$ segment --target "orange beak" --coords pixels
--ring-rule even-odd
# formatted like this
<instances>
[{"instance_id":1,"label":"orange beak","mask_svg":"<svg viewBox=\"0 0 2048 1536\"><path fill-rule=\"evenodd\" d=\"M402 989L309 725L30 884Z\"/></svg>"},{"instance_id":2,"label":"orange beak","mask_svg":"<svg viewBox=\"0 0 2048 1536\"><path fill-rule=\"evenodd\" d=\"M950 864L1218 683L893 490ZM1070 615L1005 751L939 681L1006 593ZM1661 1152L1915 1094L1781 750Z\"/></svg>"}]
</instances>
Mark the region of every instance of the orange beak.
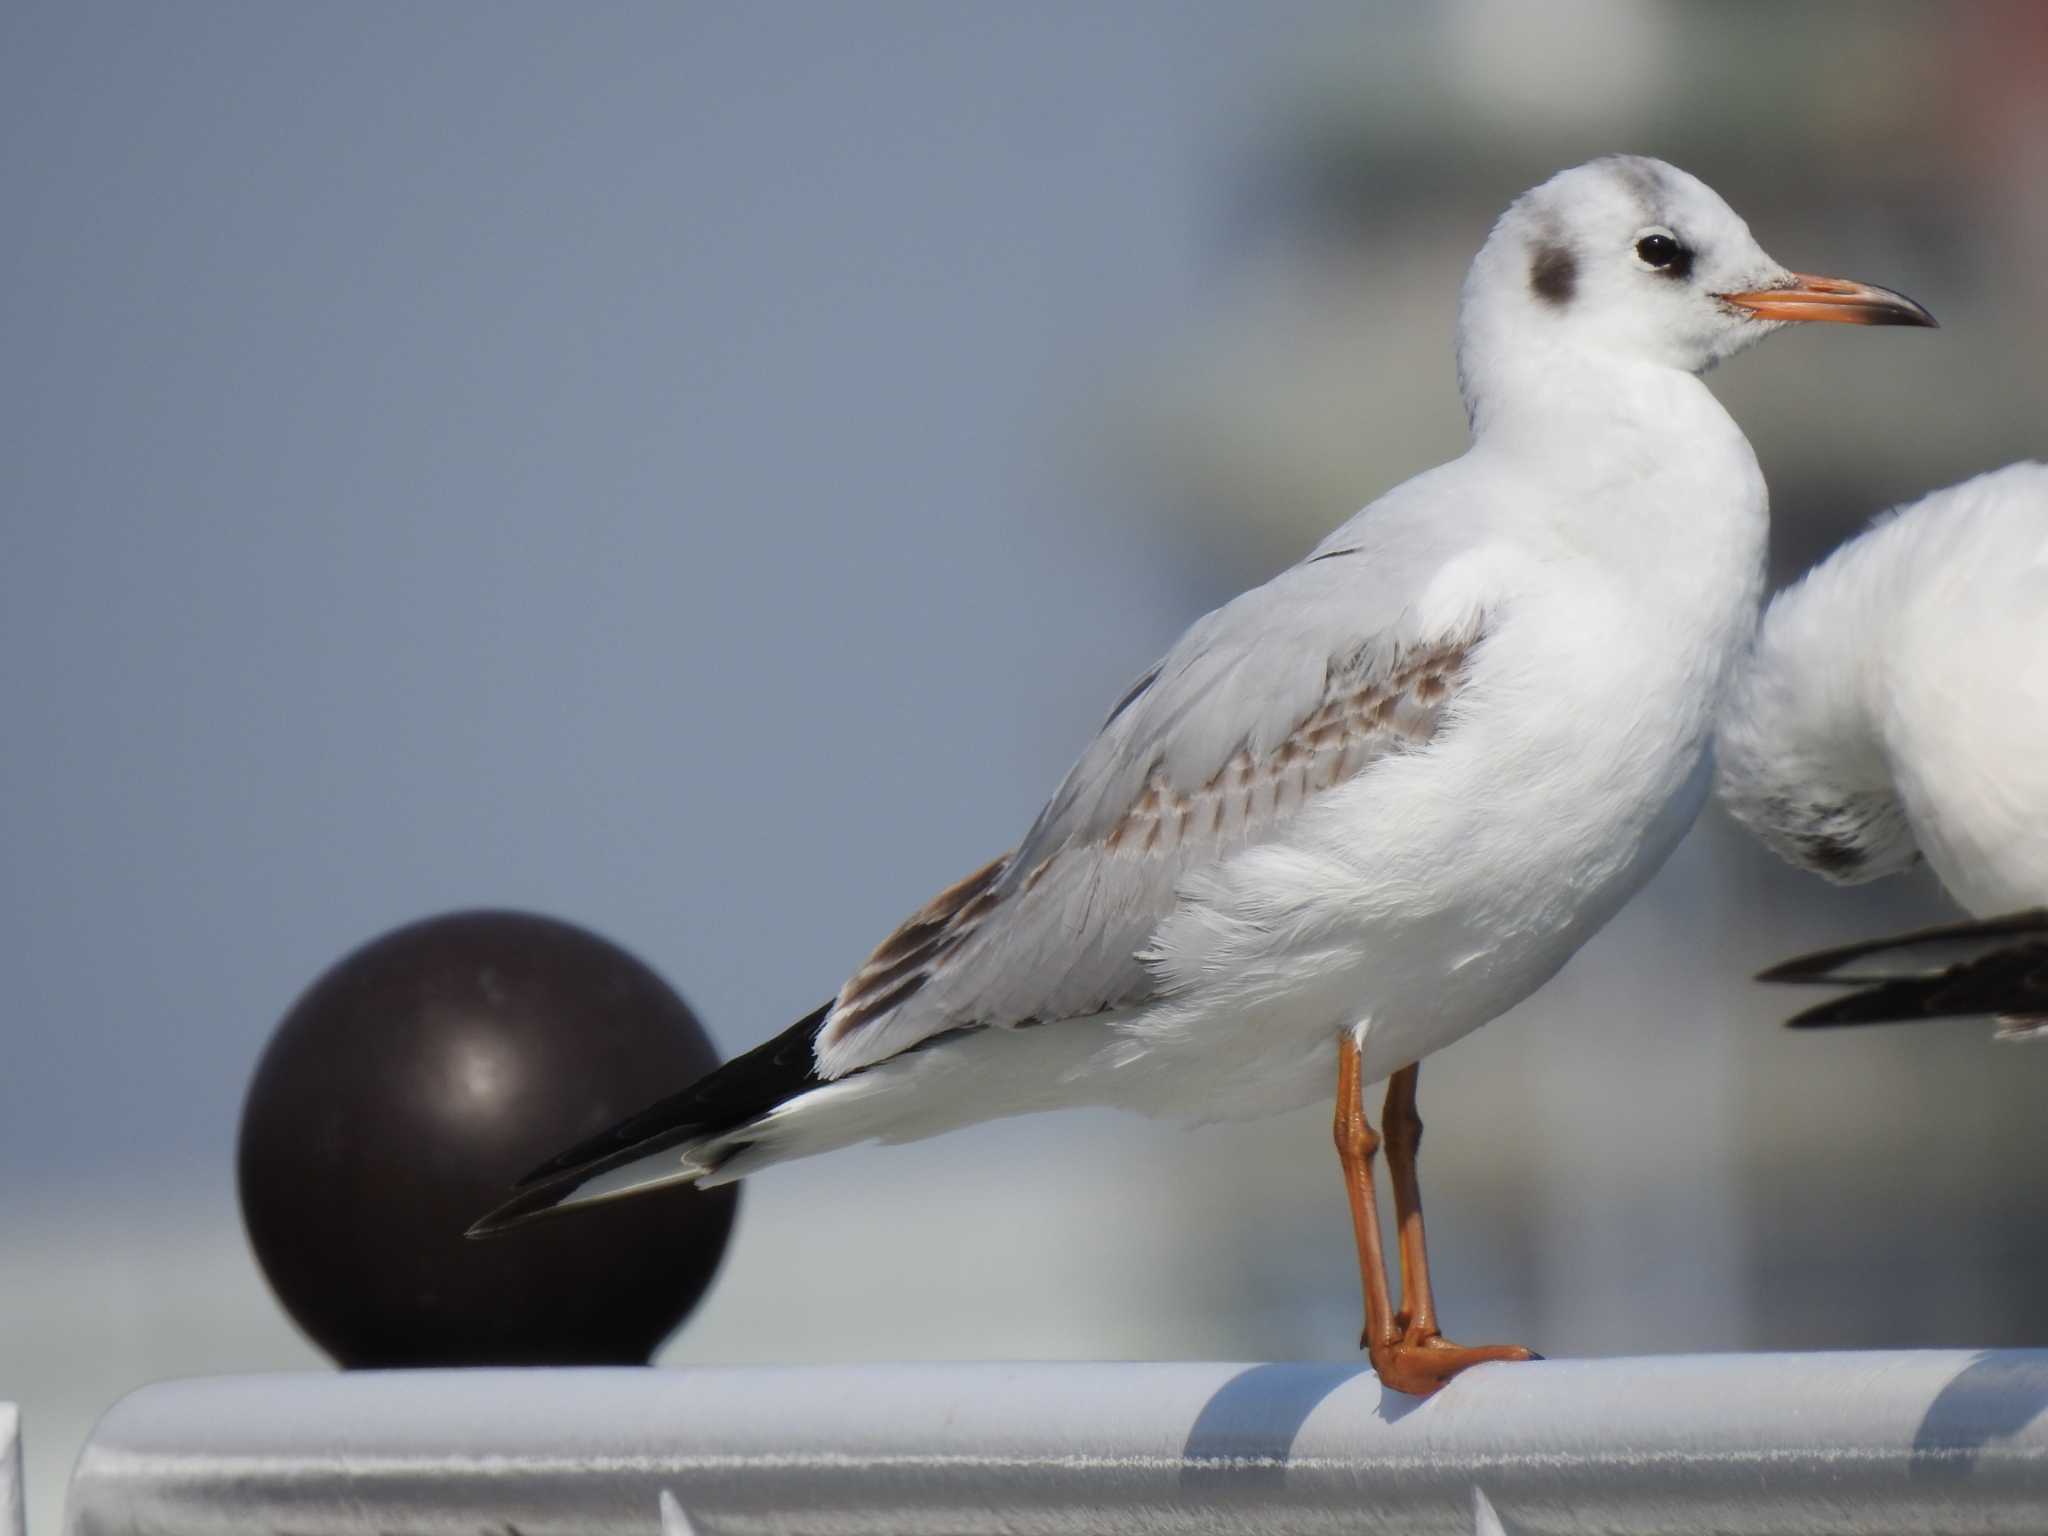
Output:
<instances>
[{"instance_id":1,"label":"orange beak","mask_svg":"<svg viewBox=\"0 0 2048 1536\"><path fill-rule=\"evenodd\" d=\"M1852 280L1794 273L1783 287L1717 295L1726 303L1764 319L1783 321L1819 321L1865 325L1937 326L1935 318L1918 303L1894 291Z\"/></svg>"}]
</instances>

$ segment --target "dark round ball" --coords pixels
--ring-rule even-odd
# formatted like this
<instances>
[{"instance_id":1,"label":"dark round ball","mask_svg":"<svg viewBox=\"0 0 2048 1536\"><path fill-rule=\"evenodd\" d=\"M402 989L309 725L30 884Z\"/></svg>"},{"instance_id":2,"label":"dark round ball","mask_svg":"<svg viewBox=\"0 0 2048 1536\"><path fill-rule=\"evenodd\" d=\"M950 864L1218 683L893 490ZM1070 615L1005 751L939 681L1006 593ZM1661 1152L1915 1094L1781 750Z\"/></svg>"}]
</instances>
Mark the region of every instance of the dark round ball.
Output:
<instances>
[{"instance_id":1,"label":"dark round ball","mask_svg":"<svg viewBox=\"0 0 2048 1536\"><path fill-rule=\"evenodd\" d=\"M644 1363L703 1295L722 1256L735 1211L737 1189L673 1187L539 1221L483 1241L462 1234L535 1165L710 1071L718 1058L688 1006L649 968L612 943L567 923L524 913L472 910L419 921L368 943L333 966L289 1011L260 1060L245 1104L238 1146L239 1195L249 1238L269 1283L300 1328L344 1366Z\"/></svg>"}]
</instances>

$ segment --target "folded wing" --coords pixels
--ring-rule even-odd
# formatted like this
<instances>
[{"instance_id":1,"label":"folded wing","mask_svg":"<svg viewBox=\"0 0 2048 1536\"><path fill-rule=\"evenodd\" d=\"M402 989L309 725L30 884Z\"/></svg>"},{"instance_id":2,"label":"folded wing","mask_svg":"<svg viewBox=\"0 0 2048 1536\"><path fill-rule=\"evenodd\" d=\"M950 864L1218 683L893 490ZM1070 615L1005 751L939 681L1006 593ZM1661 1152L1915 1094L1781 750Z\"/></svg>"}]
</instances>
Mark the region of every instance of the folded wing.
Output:
<instances>
[{"instance_id":1,"label":"folded wing","mask_svg":"<svg viewBox=\"0 0 2048 1536\"><path fill-rule=\"evenodd\" d=\"M1270 837L1316 797L1369 771L1377 761L1427 745L1454 710L1486 626L1479 613L1424 629L1361 578L1362 554L1343 551L1296 567L1204 618L1125 696L1017 848L939 895L888 937L840 990L816 1039L819 1075L833 1079L889 1058L934 1035L963 1027L1007 1027L1084 1016L1143 1002L1154 994L1155 979L1139 957L1189 872Z\"/></svg>"}]
</instances>

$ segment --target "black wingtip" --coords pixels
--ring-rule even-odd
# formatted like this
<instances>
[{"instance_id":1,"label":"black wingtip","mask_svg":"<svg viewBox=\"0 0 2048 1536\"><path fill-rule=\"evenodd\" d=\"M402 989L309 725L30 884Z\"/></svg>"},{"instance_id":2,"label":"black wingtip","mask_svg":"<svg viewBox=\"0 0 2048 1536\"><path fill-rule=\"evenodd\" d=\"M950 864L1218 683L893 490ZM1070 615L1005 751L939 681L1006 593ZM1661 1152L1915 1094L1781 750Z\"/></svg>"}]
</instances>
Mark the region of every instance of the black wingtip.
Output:
<instances>
[{"instance_id":1,"label":"black wingtip","mask_svg":"<svg viewBox=\"0 0 2048 1536\"><path fill-rule=\"evenodd\" d=\"M1899 983L1874 987L1810 1007L1786 1020L1786 1027L1801 1030L1821 1029L1878 1024L1913 1022L1936 1016L1929 1013L1927 1005L1927 986L1923 983Z\"/></svg>"},{"instance_id":2,"label":"black wingtip","mask_svg":"<svg viewBox=\"0 0 2048 1536\"><path fill-rule=\"evenodd\" d=\"M528 1190L501 1204L473 1223L462 1233L466 1240L478 1240L495 1236L564 1210L561 1200L574 1186L552 1185L542 1189Z\"/></svg>"},{"instance_id":3,"label":"black wingtip","mask_svg":"<svg viewBox=\"0 0 2048 1536\"><path fill-rule=\"evenodd\" d=\"M463 1236L482 1240L612 1194L575 1200L576 1192L597 1177L689 1142L739 1128L820 1081L814 1072L814 1041L832 1005L827 1003L777 1036L607 1130L582 1141L533 1168L513 1186L513 1196L472 1224Z\"/></svg>"},{"instance_id":4,"label":"black wingtip","mask_svg":"<svg viewBox=\"0 0 2048 1536\"><path fill-rule=\"evenodd\" d=\"M588 1194L581 1193L592 1182L619 1169L648 1162L694 1137L687 1127L639 1141L582 1164L539 1185L519 1191L472 1224L463 1235L469 1239L485 1238L585 1205L625 1198L643 1191L697 1181L713 1168L680 1157L653 1176Z\"/></svg>"},{"instance_id":5,"label":"black wingtip","mask_svg":"<svg viewBox=\"0 0 2048 1536\"><path fill-rule=\"evenodd\" d=\"M1822 980L1825 969L1831 969L1838 951L1828 951L1804 955L1782 961L1756 973L1753 978L1756 982L1775 984L1797 984Z\"/></svg>"},{"instance_id":6,"label":"black wingtip","mask_svg":"<svg viewBox=\"0 0 2048 1536\"><path fill-rule=\"evenodd\" d=\"M534 1189L571 1175L589 1176L604 1161L615 1167L622 1154L644 1155L698 1136L715 1134L743 1125L820 1080L814 1072L814 1042L833 1004L829 1001L770 1040L737 1057L692 1084L538 1165L514 1184L516 1190Z\"/></svg>"},{"instance_id":7,"label":"black wingtip","mask_svg":"<svg viewBox=\"0 0 2048 1536\"><path fill-rule=\"evenodd\" d=\"M526 1191L549 1183L635 1144L639 1138L622 1136L626 1128L655 1115L669 1101L665 1100L629 1120L576 1144L522 1175L513 1186L515 1190Z\"/></svg>"},{"instance_id":8,"label":"black wingtip","mask_svg":"<svg viewBox=\"0 0 2048 1536\"><path fill-rule=\"evenodd\" d=\"M1758 980L1795 984L1853 987L1854 991L1807 1009L1787 1021L1789 1028L1808 1029L1991 1015L2031 1016L2048 1010L2048 909L2035 908L1994 918L1967 921L1797 957L1761 972Z\"/></svg>"},{"instance_id":9,"label":"black wingtip","mask_svg":"<svg viewBox=\"0 0 2048 1536\"><path fill-rule=\"evenodd\" d=\"M1857 985L1886 980L1932 979L1971 959L1968 954L1929 963L1916 973L1898 972L1888 975L1847 973L1847 966L1869 958L1946 944L1986 945L2002 940L2048 936L2048 908L2031 908L1987 919L1971 919L1919 929L1907 933L1835 947L1787 959L1756 974L1756 981L1782 984Z\"/></svg>"},{"instance_id":10,"label":"black wingtip","mask_svg":"<svg viewBox=\"0 0 2048 1536\"><path fill-rule=\"evenodd\" d=\"M513 1186L516 1191L537 1190L556 1183L569 1175L595 1173L603 1163L615 1162L621 1154L657 1151L656 1140L668 1133L671 1142L686 1139L695 1126L690 1113L696 1108L706 1083L718 1075L716 1071L680 1092L666 1097L604 1131L575 1144L527 1172Z\"/></svg>"}]
</instances>

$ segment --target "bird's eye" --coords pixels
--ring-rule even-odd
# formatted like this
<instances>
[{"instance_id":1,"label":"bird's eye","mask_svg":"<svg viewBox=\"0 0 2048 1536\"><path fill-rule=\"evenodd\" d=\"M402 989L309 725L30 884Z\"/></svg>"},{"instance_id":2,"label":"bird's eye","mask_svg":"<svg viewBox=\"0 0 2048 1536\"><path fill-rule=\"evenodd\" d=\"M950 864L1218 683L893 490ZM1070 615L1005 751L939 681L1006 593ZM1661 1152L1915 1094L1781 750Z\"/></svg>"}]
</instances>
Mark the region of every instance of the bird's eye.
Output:
<instances>
[{"instance_id":1,"label":"bird's eye","mask_svg":"<svg viewBox=\"0 0 2048 1536\"><path fill-rule=\"evenodd\" d=\"M1678 265L1685 254L1684 249L1676 239L1668 233L1654 232L1640 236L1635 246L1635 254L1645 265L1658 270L1668 270Z\"/></svg>"}]
</instances>

